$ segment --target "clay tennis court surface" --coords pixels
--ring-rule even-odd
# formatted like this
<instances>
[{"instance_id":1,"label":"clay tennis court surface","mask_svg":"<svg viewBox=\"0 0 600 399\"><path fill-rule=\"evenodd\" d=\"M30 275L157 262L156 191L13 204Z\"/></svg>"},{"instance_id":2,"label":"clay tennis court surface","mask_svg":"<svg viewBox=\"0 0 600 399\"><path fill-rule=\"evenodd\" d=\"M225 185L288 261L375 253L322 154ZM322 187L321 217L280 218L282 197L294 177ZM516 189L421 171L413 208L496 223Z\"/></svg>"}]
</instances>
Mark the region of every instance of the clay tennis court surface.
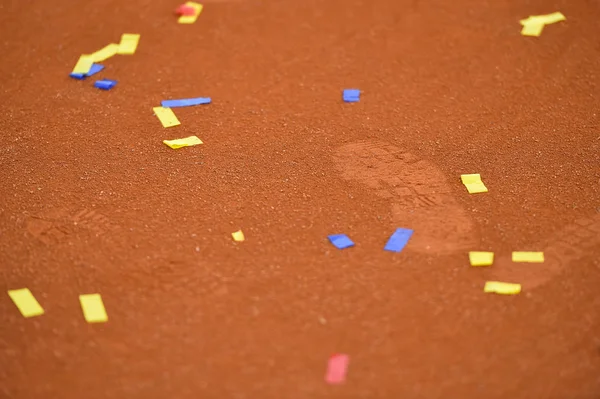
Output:
<instances>
[{"instance_id":1,"label":"clay tennis court surface","mask_svg":"<svg viewBox=\"0 0 600 399\"><path fill-rule=\"evenodd\" d=\"M600 399L600 135L599 131L600 7L595 1L355 0L271 0L207 1L197 24L181 26L173 14L178 2L92 0L84 3L7 0L0 4L1 48L0 239L2 295L0 301L0 397L13 399L194 398L483 398ZM136 54L109 59L100 77L119 81L110 92L93 88L94 77L81 82L67 77L79 55L99 49L127 32L142 34ZM151 111L163 99L211 96L213 104L177 110L181 126L164 129ZM43 316L24 319L6 294L7 290L28 287L46 310ZM561 10L568 20L546 27L539 38L521 36L519 19ZM110 321L88 325L82 315L78 295L101 293ZM327 360L335 352L351 356L346 382L334 387L323 381ZM383 252L385 242L398 226L415 230L412 239L402 253ZM482 292L487 280L522 283L522 293L511 297ZM480 173L490 192L470 195L459 180L463 173ZM472 250L493 251L497 259L490 268L470 268L467 253ZM511 263L511 251L544 251L544 264ZM194 134L205 144L173 151L161 142ZM349 234L357 246L340 252L327 241L328 234ZM347 87L362 90L360 103L343 103L340 92ZM230 233L242 228L247 241L234 243Z\"/></svg>"}]
</instances>

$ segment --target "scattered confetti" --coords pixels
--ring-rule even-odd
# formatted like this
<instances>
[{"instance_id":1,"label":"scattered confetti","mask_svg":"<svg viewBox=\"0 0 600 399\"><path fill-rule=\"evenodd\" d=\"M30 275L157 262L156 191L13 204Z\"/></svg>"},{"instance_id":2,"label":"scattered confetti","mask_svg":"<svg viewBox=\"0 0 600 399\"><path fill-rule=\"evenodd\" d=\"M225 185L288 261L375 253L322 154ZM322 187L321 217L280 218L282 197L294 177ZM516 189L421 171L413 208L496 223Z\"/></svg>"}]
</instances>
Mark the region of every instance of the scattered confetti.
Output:
<instances>
[{"instance_id":1,"label":"scattered confetti","mask_svg":"<svg viewBox=\"0 0 600 399\"><path fill-rule=\"evenodd\" d=\"M93 64L93 60L89 56L85 55L81 55L78 60L73 70L72 69L72 73L77 74L88 74Z\"/></svg>"},{"instance_id":2,"label":"scattered confetti","mask_svg":"<svg viewBox=\"0 0 600 399\"><path fill-rule=\"evenodd\" d=\"M140 38L140 34L132 34L126 33L122 35L120 43L118 46L117 53L121 55L129 55L134 54L137 48Z\"/></svg>"},{"instance_id":3,"label":"scattered confetti","mask_svg":"<svg viewBox=\"0 0 600 399\"><path fill-rule=\"evenodd\" d=\"M243 232L241 231L243 230L239 230L237 231L232 233L232 237L234 241L238 242L242 242L245 241L245 237Z\"/></svg>"},{"instance_id":4,"label":"scattered confetti","mask_svg":"<svg viewBox=\"0 0 600 399\"><path fill-rule=\"evenodd\" d=\"M92 60L94 62L101 62L117 54L119 48L119 44L112 43L99 50L93 53L88 55Z\"/></svg>"},{"instance_id":5,"label":"scattered confetti","mask_svg":"<svg viewBox=\"0 0 600 399\"><path fill-rule=\"evenodd\" d=\"M482 252L472 251L468 253L471 266L488 266L493 264L494 258L494 252Z\"/></svg>"},{"instance_id":6,"label":"scattered confetti","mask_svg":"<svg viewBox=\"0 0 600 399\"><path fill-rule=\"evenodd\" d=\"M531 16L526 19L521 20L520 23L523 27L521 33L522 35L527 36L540 36L546 24L547 25L552 24L566 20L566 18L563 14L559 12L555 12L550 14Z\"/></svg>"},{"instance_id":7,"label":"scattered confetti","mask_svg":"<svg viewBox=\"0 0 600 399\"><path fill-rule=\"evenodd\" d=\"M541 263L545 262L544 261L544 252L512 252L512 261L515 262Z\"/></svg>"},{"instance_id":8,"label":"scattered confetti","mask_svg":"<svg viewBox=\"0 0 600 399\"><path fill-rule=\"evenodd\" d=\"M108 319L100 294L88 294L79 296L80 302L85 318L88 323L93 323L106 322Z\"/></svg>"},{"instance_id":9,"label":"scattered confetti","mask_svg":"<svg viewBox=\"0 0 600 399\"><path fill-rule=\"evenodd\" d=\"M402 228L398 228L391 236L383 249L387 251L397 252L401 252L407 244L413 233L413 230L409 229Z\"/></svg>"},{"instance_id":10,"label":"scattered confetti","mask_svg":"<svg viewBox=\"0 0 600 399\"><path fill-rule=\"evenodd\" d=\"M203 144L203 143L198 137L194 136L192 136L185 138L181 139L169 140L164 140L163 143L170 147L170 148L175 149Z\"/></svg>"},{"instance_id":11,"label":"scattered confetti","mask_svg":"<svg viewBox=\"0 0 600 399\"><path fill-rule=\"evenodd\" d=\"M360 92L360 90L356 89L347 89L343 90L343 100L346 102L359 102Z\"/></svg>"},{"instance_id":12,"label":"scattered confetti","mask_svg":"<svg viewBox=\"0 0 600 399\"><path fill-rule=\"evenodd\" d=\"M175 13L178 15L188 16L192 16L195 15L196 10L192 7L185 4L182 4L176 9Z\"/></svg>"},{"instance_id":13,"label":"scattered confetti","mask_svg":"<svg viewBox=\"0 0 600 399\"><path fill-rule=\"evenodd\" d=\"M203 7L202 5L194 2L188 1L183 6L191 7L194 11L195 12L191 15L183 15L179 17L178 22L180 24L191 24L195 23L198 17L202 11Z\"/></svg>"},{"instance_id":14,"label":"scattered confetti","mask_svg":"<svg viewBox=\"0 0 600 399\"><path fill-rule=\"evenodd\" d=\"M85 78L93 75L103 70L104 66L103 65L94 63L87 74L77 73L71 73L69 76L76 79L80 80L84 80Z\"/></svg>"},{"instance_id":15,"label":"scattered confetti","mask_svg":"<svg viewBox=\"0 0 600 399\"><path fill-rule=\"evenodd\" d=\"M180 125L180 123L173 111L169 108L157 107L153 107L153 111L160 121L165 128Z\"/></svg>"},{"instance_id":16,"label":"scattered confetti","mask_svg":"<svg viewBox=\"0 0 600 399\"><path fill-rule=\"evenodd\" d=\"M44 314L44 310L33 295L29 289L23 288L24 289L13 290L9 290L8 294L23 316L26 318L37 316Z\"/></svg>"},{"instance_id":17,"label":"scattered confetti","mask_svg":"<svg viewBox=\"0 0 600 399\"><path fill-rule=\"evenodd\" d=\"M517 294L521 292L521 285L519 284L508 283L492 281L485 282L484 292L489 293L495 293L505 295L513 295Z\"/></svg>"},{"instance_id":18,"label":"scattered confetti","mask_svg":"<svg viewBox=\"0 0 600 399\"><path fill-rule=\"evenodd\" d=\"M99 80L95 82L94 87L104 90L109 90L117 84L117 81L105 79L101 80Z\"/></svg>"},{"instance_id":19,"label":"scattered confetti","mask_svg":"<svg viewBox=\"0 0 600 399\"><path fill-rule=\"evenodd\" d=\"M325 381L329 384L340 384L344 382L346 378L347 370L349 363L349 356L345 354L335 354L330 357L328 363L327 370L325 376Z\"/></svg>"},{"instance_id":20,"label":"scattered confetti","mask_svg":"<svg viewBox=\"0 0 600 399\"><path fill-rule=\"evenodd\" d=\"M355 245L353 241L346 235L344 234L337 234L335 235L329 235L328 238L330 241L336 248L341 249L352 247Z\"/></svg>"},{"instance_id":21,"label":"scattered confetti","mask_svg":"<svg viewBox=\"0 0 600 399\"><path fill-rule=\"evenodd\" d=\"M462 182L466 187L470 194L477 193L481 193L488 192L487 188L484 184L481 179L480 174L462 174L461 177Z\"/></svg>"},{"instance_id":22,"label":"scattered confetti","mask_svg":"<svg viewBox=\"0 0 600 399\"><path fill-rule=\"evenodd\" d=\"M211 103L211 98L198 97L198 98L183 99L171 100L163 100L161 103L162 107L167 108L185 107Z\"/></svg>"}]
</instances>

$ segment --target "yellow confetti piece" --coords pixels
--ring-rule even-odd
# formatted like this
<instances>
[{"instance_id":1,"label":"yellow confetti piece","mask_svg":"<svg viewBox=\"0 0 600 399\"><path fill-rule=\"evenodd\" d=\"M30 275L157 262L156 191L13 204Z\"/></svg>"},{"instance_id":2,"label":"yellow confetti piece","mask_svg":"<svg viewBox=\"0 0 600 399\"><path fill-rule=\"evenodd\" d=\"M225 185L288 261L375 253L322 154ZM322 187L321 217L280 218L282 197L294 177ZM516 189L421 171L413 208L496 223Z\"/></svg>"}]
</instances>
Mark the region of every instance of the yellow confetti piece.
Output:
<instances>
[{"instance_id":1,"label":"yellow confetti piece","mask_svg":"<svg viewBox=\"0 0 600 399\"><path fill-rule=\"evenodd\" d=\"M23 316L26 318L37 316L44 314L44 310L33 295L29 289L25 288L23 289L13 290L9 290L8 294Z\"/></svg>"},{"instance_id":2,"label":"yellow confetti piece","mask_svg":"<svg viewBox=\"0 0 600 399\"><path fill-rule=\"evenodd\" d=\"M521 293L521 285L519 284L508 283L492 281L485 282L484 292L489 293L495 293L505 295L513 295Z\"/></svg>"},{"instance_id":3,"label":"yellow confetti piece","mask_svg":"<svg viewBox=\"0 0 600 399\"><path fill-rule=\"evenodd\" d=\"M543 31L544 25L543 23L529 22L523 26L521 33L524 37L525 36L539 37Z\"/></svg>"},{"instance_id":4,"label":"yellow confetti piece","mask_svg":"<svg viewBox=\"0 0 600 399\"><path fill-rule=\"evenodd\" d=\"M126 33L122 35L120 43L118 48L117 53L121 55L129 55L134 54L137 48L140 38L140 34L130 34Z\"/></svg>"},{"instance_id":5,"label":"yellow confetti piece","mask_svg":"<svg viewBox=\"0 0 600 399\"><path fill-rule=\"evenodd\" d=\"M93 323L106 322L108 319L100 294L88 294L79 296L80 302L85 318L88 323Z\"/></svg>"},{"instance_id":6,"label":"yellow confetti piece","mask_svg":"<svg viewBox=\"0 0 600 399\"><path fill-rule=\"evenodd\" d=\"M93 62L101 62L117 54L119 48L119 44L112 43L99 50L91 54L86 55L91 58Z\"/></svg>"},{"instance_id":7,"label":"yellow confetti piece","mask_svg":"<svg viewBox=\"0 0 600 399\"><path fill-rule=\"evenodd\" d=\"M239 242L245 241L245 237L243 232L241 231L243 230L240 230L233 233L232 232L232 237L234 241Z\"/></svg>"},{"instance_id":8,"label":"yellow confetti piece","mask_svg":"<svg viewBox=\"0 0 600 399\"><path fill-rule=\"evenodd\" d=\"M154 107L153 110L155 114L159 119L162 124L164 128L180 125L179 121L174 113L171 108L158 107Z\"/></svg>"},{"instance_id":9,"label":"yellow confetti piece","mask_svg":"<svg viewBox=\"0 0 600 399\"><path fill-rule=\"evenodd\" d=\"M520 20L520 22L523 26L529 23L541 23L547 25L552 24L566 20L566 17L560 12L553 12L555 13L534 16L530 16L526 19Z\"/></svg>"},{"instance_id":10,"label":"yellow confetti piece","mask_svg":"<svg viewBox=\"0 0 600 399\"><path fill-rule=\"evenodd\" d=\"M487 188L481 180L480 174L462 174L461 177L462 182L466 187L470 194L488 192Z\"/></svg>"},{"instance_id":11,"label":"yellow confetti piece","mask_svg":"<svg viewBox=\"0 0 600 399\"><path fill-rule=\"evenodd\" d=\"M191 24L195 23L203 8L203 5L193 2L189 1L184 4L187 6L192 7L195 11L194 15L188 16L183 15L179 17L178 22L180 24Z\"/></svg>"},{"instance_id":12,"label":"yellow confetti piece","mask_svg":"<svg viewBox=\"0 0 600 399\"><path fill-rule=\"evenodd\" d=\"M72 72L72 73L79 74L86 74L89 72L91 67L92 67L93 61L91 57L87 55L81 55Z\"/></svg>"},{"instance_id":13,"label":"yellow confetti piece","mask_svg":"<svg viewBox=\"0 0 600 399\"><path fill-rule=\"evenodd\" d=\"M488 266L493 264L494 258L494 252L482 252L472 251L468 253L471 266Z\"/></svg>"},{"instance_id":14,"label":"yellow confetti piece","mask_svg":"<svg viewBox=\"0 0 600 399\"><path fill-rule=\"evenodd\" d=\"M203 144L203 142L196 136L191 136L186 138L173 140L165 140L162 142L173 149L176 149L184 147L193 146Z\"/></svg>"},{"instance_id":15,"label":"yellow confetti piece","mask_svg":"<svg viewBox=\"0 0 600 399\"><path fill-rule=\"evenodd\" d=\"M545 262L544 261L544 252L512 252L512 261L515 262L541 263Z\"/></svg>"}]
</instances>

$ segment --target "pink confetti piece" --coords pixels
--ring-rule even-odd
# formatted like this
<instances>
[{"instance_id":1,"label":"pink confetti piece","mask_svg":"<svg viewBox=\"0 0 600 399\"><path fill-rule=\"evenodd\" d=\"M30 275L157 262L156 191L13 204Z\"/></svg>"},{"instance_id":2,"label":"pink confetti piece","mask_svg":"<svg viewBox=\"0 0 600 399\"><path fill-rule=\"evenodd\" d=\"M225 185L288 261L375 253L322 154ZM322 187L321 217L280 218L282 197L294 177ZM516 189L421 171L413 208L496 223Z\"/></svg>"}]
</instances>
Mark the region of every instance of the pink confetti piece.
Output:
<instances>
[{"instance_id":1,"label":"pink confetti piece","mask_svg":"<svg viewBox=\"0 0 600 399\"><path fill-rule=\"evenodd\" d=\"M344 354L334 354L329 358L327 370L325 377L325 381L330 384L340 384L344 382L346 377L346 374L349 362L349 356Z\"/></svg>"},{"instance_id":2,"label":"pink confetti piece","mask_svg":"<svg viewBox=\"0 0 600 399\"><path fill-rule=\"evenodd\" d=\"M178 15L187 16L191 16L195 15L195 9L192 7L182 4L176 9L175 13Z\"/></svg>"}]
</instances>

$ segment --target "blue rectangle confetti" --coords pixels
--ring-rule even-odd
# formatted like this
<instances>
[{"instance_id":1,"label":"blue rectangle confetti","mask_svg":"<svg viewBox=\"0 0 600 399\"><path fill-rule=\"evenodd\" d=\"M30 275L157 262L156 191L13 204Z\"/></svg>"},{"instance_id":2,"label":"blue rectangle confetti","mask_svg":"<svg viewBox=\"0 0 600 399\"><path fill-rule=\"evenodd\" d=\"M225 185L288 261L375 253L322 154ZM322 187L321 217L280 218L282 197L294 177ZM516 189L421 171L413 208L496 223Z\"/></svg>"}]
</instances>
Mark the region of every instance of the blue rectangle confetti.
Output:
<instances>
[{"instance_id":1,"label":"blue rectangle confetti","mask_svg":"<svg viewBox=\"0 0 600 399\"><path fill-rule=\"evenodd\" d=\"M345 89L343 92L343 100L346 102L359 102L360 96L360 90L356 89Z\"/></svg>"},{"instance_id":2,"label":"blue rectangle confetti","mask_svg":"<svg viewBox=\"0 0 600 399\"><path fill-rule=\"evenodd\" d=\"M117 84L117 81L105 79L101 80L99 80L95 82L94 87L104 90L109 90Z\"/></svg>"},{"instance_id":3,"label":"blue rectangle confetti","mask_svg":"<svg viewBox=\"0 0 600 399\"><path fill-rule=\"evenodd\" d=\"M103 65L94 63L87 74L71 73L69 76L76 79L81 80L85 79L85 78L93 75L103 70L104 66Z\"/></svg>"},{"instance_id":4,"label":"blue rectangle confetti","mask_svg":"<svg viewBox=\"0 0 600 399\"><path fill-rule=\"evenodd\" d=\"M333 245L337 248L340 249L344 249L349 247L353 247L355 245L353 241L346 235L344 234L336 234L334 235L329 235L328 238Z\"/></svg>"},{"instance_id":5,"label":"blue rectangle confetti","mask_svg":"<svg viewBox=\"0 0 600 399\"><path fill-rule=\"evenodd\" d=\"M183 107L199 105L204 104L211 104L211 98L198 97L198 98L183 99L171 100L163 100L161 103L162 107L166 108Z\"/></svg>"},{"instance_id":6,"label":"blue rectangle confetti","mask_svg":"<svg viewBox=\"0 0 600 399\"><path fill-rule=\"evenodd\" d=\"M402 228L398 228L392 235L389 239L384 248L384 250L388 251L397 252L401 252L407 244L413 233L413 230L409 229Z\"/></svg>"}]
</instances>

